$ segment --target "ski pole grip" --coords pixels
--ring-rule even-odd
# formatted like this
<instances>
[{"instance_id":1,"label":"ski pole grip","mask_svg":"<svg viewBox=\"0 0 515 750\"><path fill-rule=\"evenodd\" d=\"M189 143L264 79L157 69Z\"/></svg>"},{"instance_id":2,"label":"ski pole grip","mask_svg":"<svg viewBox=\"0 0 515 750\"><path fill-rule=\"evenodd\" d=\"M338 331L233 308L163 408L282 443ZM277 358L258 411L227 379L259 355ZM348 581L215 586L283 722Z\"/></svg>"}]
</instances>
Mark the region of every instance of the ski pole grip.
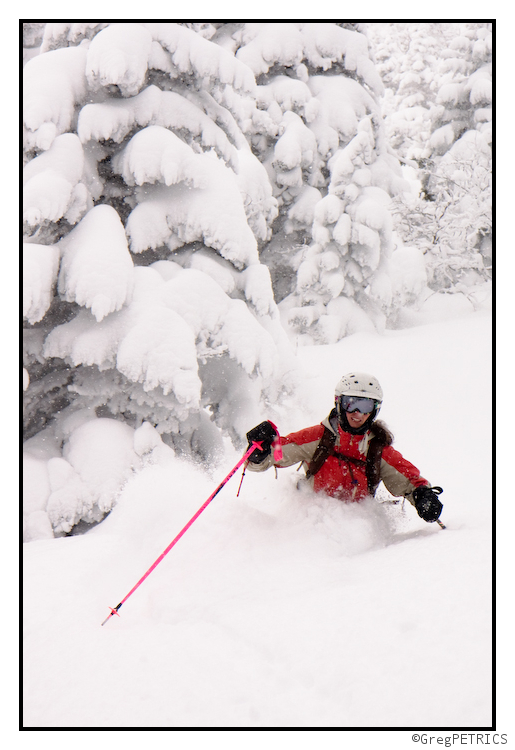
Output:
<instances>
[{"instance_id":1,"label":"ski pole grip","mask_svg":"<svg viewBox=\"0 0 515 750\"><path fill-rule=\"evenodd\" d=\"M280 443L280 439L279 437L272 443L274 461L278 462L278 461L282 460L283 456L282 448Z\"/></svg>"}]
</instances>

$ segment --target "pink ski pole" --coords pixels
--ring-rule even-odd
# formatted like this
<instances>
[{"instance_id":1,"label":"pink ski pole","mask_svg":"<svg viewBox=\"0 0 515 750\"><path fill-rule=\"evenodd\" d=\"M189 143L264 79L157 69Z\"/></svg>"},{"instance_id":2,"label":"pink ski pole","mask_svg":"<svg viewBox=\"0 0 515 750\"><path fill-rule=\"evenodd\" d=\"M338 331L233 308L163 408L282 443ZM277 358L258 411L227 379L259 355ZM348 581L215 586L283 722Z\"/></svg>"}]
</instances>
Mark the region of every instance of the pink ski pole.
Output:
<instances>
[{"instance_id":1,"label":"pink ski pole","mask_svg":"<svg viewBox=\"0 0 515 750\"><path fill-rule=\"evenodd\" d=\"M262 442L254 441L243 456L211 495L188 522L142 577L115 608L110 607L111 612L106 619L102 622L102 626L115 614L119 616L118 611L125 602L136 590L151 573L170 551L214 498L255 449L261 450Z\"/></svg>"}]
</instances>

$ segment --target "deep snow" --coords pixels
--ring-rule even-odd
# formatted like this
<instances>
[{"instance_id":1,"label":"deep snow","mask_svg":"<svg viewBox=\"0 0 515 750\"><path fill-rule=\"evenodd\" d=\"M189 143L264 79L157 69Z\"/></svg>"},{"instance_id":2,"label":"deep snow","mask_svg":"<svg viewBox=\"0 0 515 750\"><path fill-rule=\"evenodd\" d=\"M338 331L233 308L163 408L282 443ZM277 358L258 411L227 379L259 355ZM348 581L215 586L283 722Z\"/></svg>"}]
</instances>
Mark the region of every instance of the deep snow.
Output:
<instances>
[{"instance_id":1,"label":"deep snow","mask_svg":"<svg viewBox=\"0 0 515 750\"><path fill-rule=\"evenodd\" d=\"M282 405L285 416L279 428L283 434L320 421L330 410L334 386L342 373L353 369L374 372L386 393L381 416L395 433L395 445L432 483L443 485L445 531L418 518L413 508L381 503L386 493L362 505L350 505L297 490L295 467L262 475L247 473L237 498L238 472L155 571L104 627L99 624L129 591L240 457L231 449L211 476L177 458L145 468L128 481L111 516L84 535L24 544L24 726L48 728L300 728L489 727L492 722L491 409L491 315L481 312L451 320L383 334L359 333L334 345L300 348L298 354L304 375L301 400Z\"/></svg>"}]
</instances>

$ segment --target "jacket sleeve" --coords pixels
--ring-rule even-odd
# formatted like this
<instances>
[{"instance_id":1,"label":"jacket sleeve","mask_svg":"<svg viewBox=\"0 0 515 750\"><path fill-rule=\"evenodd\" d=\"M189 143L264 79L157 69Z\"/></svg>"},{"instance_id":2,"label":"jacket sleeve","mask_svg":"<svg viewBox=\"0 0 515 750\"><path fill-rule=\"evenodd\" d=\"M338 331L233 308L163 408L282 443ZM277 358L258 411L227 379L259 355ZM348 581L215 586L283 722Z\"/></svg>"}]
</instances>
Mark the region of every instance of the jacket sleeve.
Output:
<instances>
[{"instance_id":1,"label":"jacket sleeve","mask_svg":"<svg viewBox=\"0 0 515 750\"><path fill-rule=\"evenodd\" d=\"M309 463L324 432L324 427L321 425L316 425L288 435L281 438L281 443L283 458L279 461L274 461L273 455L269 455L260 464L247 463L247 469L251 471L261 472L266 470L273 466L280 468L287 467L302 462Z\"/></svg>"},{"instance_id":2,"label":"jacket sleeve","mask_svg":"<svg viewBox=\"0 0 515 750\"><path fill-rule=\"evenodd\" d=\"M418 469L408 461L397 451L390 446L387 446L383 449L381 461L380 476L388 491L395 496L406 496L413 505L412 492L417 486L429 485L429 481L422 477Z\"/></svg>"}]
</instances>

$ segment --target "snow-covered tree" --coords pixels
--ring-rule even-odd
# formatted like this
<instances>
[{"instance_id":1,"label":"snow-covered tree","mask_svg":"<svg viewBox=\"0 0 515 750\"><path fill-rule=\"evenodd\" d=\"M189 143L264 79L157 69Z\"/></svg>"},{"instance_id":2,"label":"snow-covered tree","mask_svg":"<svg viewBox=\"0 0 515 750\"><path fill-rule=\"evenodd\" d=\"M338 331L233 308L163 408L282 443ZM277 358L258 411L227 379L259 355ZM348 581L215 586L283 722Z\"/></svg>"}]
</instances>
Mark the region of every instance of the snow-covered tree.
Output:
<instances>
[{"instance_id":1,"label":"snow-covered tree","mask_svg":"<svg viewBox=\"0 0 515 750\"><path fill-rule=\"evenodd\" d=\"M424 251L429 288L435 291L461 292L473 299L476 287L491 278L492 185L491 148L481 134L474 131L467 131L438 162L430 176L431 192L429 196L406 197L402 204L396 203L396 227L406 242Z\"/></svg>"},{"instance_id":2,"label":"snow-covered tree","mask_svg":"<svg viewBox=\"0 0 515 750\"><path fill-rule=\"evenodd\" d=\"M277 208L266 170L251 150L245 134L256 112L256 84L252 71L230 51L208 39L215 27L166 23L48 23L45 27L39 54L31 56L24 68L24 289L25 421L28 438L46 427L48 439L67 444L62 426L73 412L121 418L134 428L148 422L177 451L212 458L226 434L238 443L268 401L277 402L289 363L289 349L273 296L269 270L259 260L258 247L269 239ZM90 518L94 500L82 517L75 509L67 516ZM60 524L58 512L53 519L54 529ZM103 512L110 506L102 499Z\"/></svg>"},{"instance_id":3,"label":"snow-covered tree","mask_svg":"<svg viewBox=\"0 0 515 750\"><path fill-rule=\"evenodd\" d=\"M389 144L401 158L417 162L424 156L432 130L431 110L435 103L442 76L440 65L442 52L459 33L458 24L433 22L426 23L404 22L366 23L366 33L372 48L377 70L385 87L385 95L381 105Z\"/></svg>"},{"instance_id":4,"label":"snow-covered tree","mask_svg":"<svg viewBox=\"0 0 515 750\"><path fill-rule=\"evenodd\" d=\"M395 227L404 241L424 251L429 287L433 290L466 292L489 278L491 262L491 102L492 92L491 71L492 37L490 23L437 23L369 24L366 32L373 43L378 69L389 92L382 105L390 144L399 156L416 169L415 174L420 181L420 194L393 200Z\"/></svg>"},{"instance_id":5,"label":"snow-covered tree","mask_svg":"<svg viewBox=\"0 0 515 750\"><path fill-rule=\"evenodd\" d=\"M491 23L467 23L461 24L456 35L441 53L440 71L441 75L435 105L432 109L432 132L429 143L432 157L444 154L466 131L475 130L482 133L487 143L491 143L492 115L492 38Z\"/></svg>"},{"instance_id":6,"label":"snow-covered tree","mask_svg":"<svg viewBox=\"0 0 515 750\"><path fill-rule=\"evenodd\" d=\"M271 269L276 295L285 320L304 341L334 342L353 330L374 325L382 328L395 301L389 265L393 249L391 217L388 206L392 196L408 188L401 176L398 160L388 152L378 104L383 91L381 80L371 60L366 37L353 25L328 23L248 23L232 37L239 43L235 57L248 65L256 75L258 108L253 120L252 147L268 171L279 206L279 215L273 225L273 236L261 255Z\"/></svg>"},{"instance_id":7,"label":"snow-covered tree","mask_svg":"<svg viewBox=\"0 0 515 750\"><path fill-rule=\"evenodd\" d=\"M492 34L491 23L462 23L461 35L453 40L444 54L443 70L444 76L432 115L433 131L429 142L428 175L426 193L436 206L435 213L445 216L445 227L440 228L428 262L433 288L447 288L464 291L475 283L483 281L491 276L492 248Z\"/></svg>"}]
</instances>

